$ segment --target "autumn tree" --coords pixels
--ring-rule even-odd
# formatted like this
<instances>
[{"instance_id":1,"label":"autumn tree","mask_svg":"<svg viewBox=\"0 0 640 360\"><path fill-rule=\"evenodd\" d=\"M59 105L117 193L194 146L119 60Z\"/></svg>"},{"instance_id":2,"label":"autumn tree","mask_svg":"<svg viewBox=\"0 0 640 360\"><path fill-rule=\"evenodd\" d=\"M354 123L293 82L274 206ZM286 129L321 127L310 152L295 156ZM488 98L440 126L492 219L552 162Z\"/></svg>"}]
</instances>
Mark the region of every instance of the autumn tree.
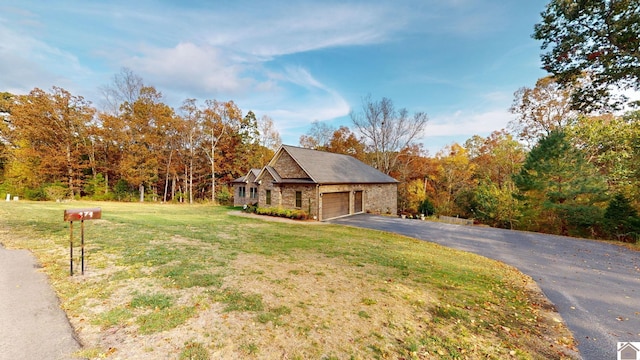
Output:
<instances>
[{"instance_id":1,"label":"autumn tree","mask_svg":"<svg viewBox=\"0 0 640 360\"><path fill-rule=\"evenodd\" d=\"M445 215L459 215L468 216L465 211L469 206L465 202L469 199L466 195L470 189L475 186L475 181L473 177L475 165L471 163L466 149L458 144L455 143L446 147L436 154L436 173L432 178L435 190L435 197L434 201L438 213Z\"/></svg>"},{"instance_id":2,"label":"autumn tree","mask_svg":"<svg viewBox=\"0 0 640 360\"><path fill-rule=\"evenodd\" d=\"M607 114L596 116L581 116L573 127L568 130L574 144L584 151L588 160L606 177L610 193L618 193L622 194L640 207L640 151L638 145L640 137L640 112L635 111L622 116Z\"/></svg>"},{"instance_id":3,"label":"autumn tree","mask_svg":"<svg viewBox=\"0 0 640 360\"><path fill-rule=\"evenodd\" d=\"M130 184L138 187L139 191L140 201L144 201L145 193L145 186L155 188L160 175L159 167L161 158L157 154L161 154L167 141L167 128L175 116L173 109L162 102L162 94L152 87L145 86L141 89L139 98L132 104L125 102L120 108L124 110L120 116L122 120L122 130L124 134L123 154L120 164L120 176Z\"/></svg>"},{"instance_id":4,"label":"autumn tree","mask_svg":"<svg viewBox=\"0 0 640 360\"><path fill-rule=\"evenodd\" d=\"M324 147L326 151L353 156L357 159L366 162L367 155L365 145L347 126L341 126L336 130L334 130L332 136L329 140L328 144Z\"/></svg>"},{"instance_id":5,"label":"autumn tree","mask_svg":"<svg viewBox=\"0 0 640 360\"><path fill-rule=\"evenodd\" d=\"M553 131L564 129L575 121L577 113L570 108L571 89L562 87L551 77L545 77L537 81L534 88L523 87L515 92L513 103L509 110L518 117L509 123L510 130L524 141L532 148L542 136L547 136Z\"/></svg>"},{"instance_id":6,"label":"autumn tree","mask_svg":"<svg viewBox=\"0 0 640 360\"><path fill-rule=\"evenodd\" d=\"M636 0L612 0L608 1L580 0L551 0L542 14L542 21L535 25L533 37L538 40L542 40L542 50L546 51L541 56L544 69L551 73L563 85L573 85L586 74L587 78L573 95L573 107L582 110L586 113L611 106L616 107L627 100L623 97L614 95L611 87L640 90L640 3Z\"/></svg>"},{"instance_id":7,"label":"autumn tree","mask_svg":"<svg viewBox=\"0 0 640 360\"><path fill-rule=\"evenodd\" d=\"M390 175L399 181L398 188L398 208L401 212L405 212L416 215L420 210L420 206L427 197L425 180L427 176L429 165L426 152L420 145L413 145L402 150L399 155L397 165Z\"/></svg>"},{"instance_id":8,"label":"autumn tree","mask_svg":"<svg viewBox=\"0 0 640 360\"><path fill-rule=\"evenodd\" d=\"M230 138L232 134L240 129L243 119L241 111L233 101L222 102L215 100L207 100L203 113L203 137L202 148L208 159L210 168L211 200L215 202L216 198L216 186L217 170L216 166L218 154L220 151L219 146L223 145L225 140ZM221 154L229 153L227 150ZM228 141L227 146L232 144ZM225 162L220 162L221 166Z\"/></svg>"},{"instance_id":9,"label":"autumn tree","mask_svg":"<svg viewBox=\"0 0 640 360\"><path fill-rule=\"evenodd\" d=\"M10 93L6 92L0 92L0 182L2 179L4 174L6 163L8 162L9 150L8 146L9 126L9 122L10 108L14 102L14 95Z\"/></svg>"},{"instance_id":10,"label":"autumn tree","mask_svg":"<svg viewBox=\"0 0 640 360\"><path fill-rule=\"evenodd\" d=\"M523 200L527 206L530 230L550 232L565 235L573 234L592 235L584 230L594 231L602 220L602 203L607 200L605 196L606 186L604 180L595 167L586 160L584 152L572 145L564 132L556 131L543 138L539 142L529 153L519 173L514 176L514 181L520 192L524 195Z\"/></svg>"},{"instance_id":11,"label":"autumn tree","mask_svg":"<svg viewBox=\"0 0 640 360\"><path fill-rule=\"evenodd\" d=\"M427 114L423 112L416 112L411 116L406 108L396 109L391 99L383 98L377 102L369 96L363 99L362 113L351 112L350 116L354 125L365 141L373 157L373 166L388 175L395 167L401 150L413 145L415 140L424 132L428 119Z\"/></svg>"},{"instance_id":12,"label":"autumn tree","mask_svg":"<svg viewBox=\"0 0 640 360\"><path fill-rule=\"evenodd\" d=\"M180 109L182 113L183 124L181 133L182 145L180 148L186 159L185 164L185 186L189 195L189 203L193 203L194 199L194 175L197 156L200 152L204 137L203 130L203 111L197 105L196 99L186 99ZM168 188L168 180L165 184L165 198Z\"/></svg>"},{"instance_id":13,"label":"autumn tree","mask_svg":"<svg viewBox=\"0 0 640 360\"><path fill-rule=\"evenodd\" d=\"M84 169L91 166L86 158L87 152L86 144L87 128L93 117L94 111L89 102L80 96L75 96L60 87L53 87L50 93L37 88L33 90L27 95L18 96L12 106L9 121L5 128L8 132L8 140L14 156L11 176L27 180L30 186L40 186L63 179L68 193L72 197L77 194L83 181Z\"/></svg>"},{"instance_id":14,"label":"autumn tree","mask_svg":"<svg viewBox=\"0 0 640 360\"><path fill-rule=\"evenodd\" d=\"M475 136L465 142L465 147L468 151L471 163L475 165L473 177L477 181L477 185L473 190L473 199L471 211L478 220L486 224L497 227L514 228L520 215L519 202L513 195L517 190L512 180L513 176L518 173L525 158L525 151L522 145L507 132L503 130L494 132L486 138Z\"/></svg>"}]
</instances>

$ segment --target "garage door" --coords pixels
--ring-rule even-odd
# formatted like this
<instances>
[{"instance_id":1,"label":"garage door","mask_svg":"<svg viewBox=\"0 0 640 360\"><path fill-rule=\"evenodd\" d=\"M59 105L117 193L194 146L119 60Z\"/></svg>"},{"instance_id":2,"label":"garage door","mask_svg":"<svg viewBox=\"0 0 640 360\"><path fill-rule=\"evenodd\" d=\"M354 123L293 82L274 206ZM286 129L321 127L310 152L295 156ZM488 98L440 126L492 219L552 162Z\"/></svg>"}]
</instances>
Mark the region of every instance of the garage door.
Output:
<instances>
[{"instance_id":1,"label":"garage door","mask_svg":"<svg viewBox=\"0 0 640 360\"><path fill-rule=\"evenodd\" d=\"M349 214L349 192L341 192L339 193L323 193L322 198L322 220L325 220Z\"/></svg>"}]
</instances>

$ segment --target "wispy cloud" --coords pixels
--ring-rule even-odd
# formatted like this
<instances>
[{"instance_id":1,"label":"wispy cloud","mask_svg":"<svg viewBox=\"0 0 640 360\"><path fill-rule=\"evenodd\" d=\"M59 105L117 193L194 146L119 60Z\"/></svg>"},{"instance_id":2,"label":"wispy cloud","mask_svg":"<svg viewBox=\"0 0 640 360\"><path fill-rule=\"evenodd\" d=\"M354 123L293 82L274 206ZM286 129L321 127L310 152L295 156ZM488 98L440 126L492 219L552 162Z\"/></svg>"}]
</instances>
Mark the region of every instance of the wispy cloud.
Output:
<instances>
[{"instance_id":1,"label":"wispy cloud","mask_svg":"<svg viewBox=\"0 0 640 360\"><path fill-rule=\"evenodd\" d=\"M499 130L506 127L508 122L512 120L514 116L505 109L494 109L489 111L474 113L460 110L452 114L437 116L432 119L428 124L426 132L428 136L471 136L475 134L482 135L487 135L496 130Z\"/></svg>"}]
</instances>

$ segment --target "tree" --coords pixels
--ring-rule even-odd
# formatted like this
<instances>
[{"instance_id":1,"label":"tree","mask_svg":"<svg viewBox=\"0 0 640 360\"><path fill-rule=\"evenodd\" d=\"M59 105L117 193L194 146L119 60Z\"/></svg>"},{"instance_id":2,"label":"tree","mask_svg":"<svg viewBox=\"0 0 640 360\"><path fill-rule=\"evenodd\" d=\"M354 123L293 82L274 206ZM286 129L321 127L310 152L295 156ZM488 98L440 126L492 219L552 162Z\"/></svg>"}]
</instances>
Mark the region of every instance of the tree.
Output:
<instances>
[{"instance_id":1,"label":"tree","mask_svg":"<svg viewBox=\"0 0 640 360\"><path fill-rule=\"evenodd\" d=\"M493 132L490 136L484 139L478 136L474 136L465 143L465 147L469 151L471 163L475 165L475 171L473 176L478 182L478 186L473 189L473 195L472 208L469 212L473 213L475 218L486 224L498 227L513 228L519 216L519 202L513 195L516 191L512 178L519 170L525 158L525 152L523 147L520 143L513 139L511 135L502 130Z\"/></svg>"},{"instance_id":2,"label":"tree","mask_svg":"<svg viewBox=\"0 0 640 360\"><path fill-rule=\"evenodd\" d=\"M340 126L340 128L334 131L333 134L325 148L325 150L330 152L349 155L354 157L364 162L367 156L366 151L366 147L364 143L358 139L354 133L346 126Z\"/></svg>"},{"instance_id":3,"label":"tree","mask_svg":"<svg viewBox=\"0 0 640 360\"><path fill-rule=\"evenodd\" d=\"M299 140L300 146L306 148L323 151L327 148L334 132L337 130L332 126L324 122L322 122L315 120L317 121L313 121L310 128L305 135L302 135Z\"/></svg>"},{"instance_id":4,"label":"tree","mask_svg":"<svg viewBox=\"0 0 640 360\"><path fill-rule=\"evenodd\" d=\"M15 160L23 163L12 167L14 176L21 177L20 173L15 173L17 169L25 170L39 180L40 184L30 183L31 186L43 185L44 182L52 183L63 179L70 196L75 196L83 181L83 170L91 166L85 158L87 154L86 141L88 124L92 121L95 110L91 107L90 103L80 96L75 96L60 87L53 87L51 93L36 88L27 95L18 96L16 102L12 105L9 124L7 127L12 150L16 156Z\"/></svg>"},{"instance_id":5,"label":"tree","mask_svg":"<svg viewBox=\"0 0 640 360\"><path fill-rule=\"evenodd\" d=\"M567 88L563 88L557 83L553 77L545 77L537 81L533 89L525 87L521 88L515 92L513 104L510 108L510 112L517 115L517 118L509 123L510 128L519 138L527 143L531 148L542 136L548 136L552 131L561 130L574 122L577 116L576 112L572 110L570 105L571 93L571 89Z\"/></svg>"},{"instance_id":6,"label":"tree","mask_svg":"<svg viewBox=\"0 0 640 360\"><path fill-rule=\"evenodd\" d=\"M216 180L217 172L216 167L218 147L223 140L227 138L229 134L240 129L242 119L242 112L233 101L221 102L214 100L206 100L206 105L203 111L203 133L204 139L202 147L209 161L211 181L211 200L215 203L216 189Z\"/></svg>"},{"instance_id":7,"label":"tree","mask_svg":"<svg viewBox=\"0 0 640 360\"><path fill-rule=\"evenodd\" d=\"M505 130L495 131L486 138L482 138L476 135L465 142L465 147L468 152L470 160L475 166L475 172L474 177L479 180L485 180L494 183L499 187L509 182L514 174L517 173L525 158L525 151L522 145L509 134Z\"/></svg>"},{"instance_id":8,"label":"tree","mask_svg":"<svg viewBox=\"0 0 640 360\"><path fill-rule=\"evenodd\" d=\"M139 97L142 89L145 86L142 78L134 73L129 68L122 67L119 74L114 75L111 84L100 87L100 89L103 95L103 107L105 112L112 115L118 115L123 111L122 106L127 104L130 105L134 104Z\"/></svg>"},{"instance_id":9,"label":"tree","mask_svg":"<svg viewBox=\"0 0 640 360\"><path fill-rule=\"evenodd\" d=\"M605 212L605 225L609 235L614 237L618 240L635 243L640 237L640 218L637 211L622 194L617 194L610 202Z\"/></svg>"},{"instance_id":10,"label":"tree","mask_svg":"<svg viewBox=\"0 0 640 360\"><path fill-rule=\"evenodd\" d=\"M352 122L362 136L373 155L373 166L388 175L394 168L401 150L410 146L424 132L428 119L427 114L423 112L416 112L411 116L406 108L396 109L391 99L383 98L379 101L375 101L369 96L363 99L363 113L350 113Z\"/></svg>"},{"instance_id":11,"label":"tree","mask_svg":"<svg viewBox=\"0 0 640 360\"><path fill-rule=\"evenodd\" d=\"M189 195L189 203L193 203L194 199L193 180L194 182L194 165L196 160L196 156L199 151L203 137L202 128L202 111L197 107L195 99L186 99L180 109L182 111L184 123L184 128L182 134L182 144L181 148L186 155L188 166L187 164L186 170L187 172L185 181L189 181L187 187ZM165 198L168 185L168 181L165 185Z\"/></svg>"},{"instance_id":12,"label":"tree","mask_svg":"<svg viewBox=\"0 0 640 360\"><path fill-rule=\"evenodd\" d=\"M549 231L564 235L575 233L582 235L592 235L602 219L602 212L600 206L606 199L605 195L606 187L604 180L595 167L587 161L583 152L572 145L564 132L556 131L543 138L539 142L529 153L519 173L514 176L514 181L519 190L524 194L524 200L529 210L528 214L535 231ZM588 228L592 233L585 233Z\"/></svg>"},{"instance_id":13,"label":"tree","mask_svg":"<svg viewBox=\"0 0 640 360\"><path fill-rule=\"evenodd\" d=\"M259 144L264 147L273 151L275 151L282 145L282 141L279 133L275 127L273 120L267 115L263 115L258 122L258 128L260 140L259 139Z\"/></svg>"},{"instance_id":14,"label":"tree","mask_svg":"<svg viewBox=\"0 0 640 360\"><path fill-rule=\"evenodd\" d=\"M390 175L399 181L398 188L398 209L402 212L417 213L421 202L426 199L426 188L425 179L427 175L427 160L425 156L426 153L420 145L413 145L402 150L399 155L397 165Z\"/></svg>"},{"instance_id":15,"label":"tree","mask_svg":"<svg viewBox=\"0 0 640 360\"><path fill-rule=\"evenodd\" d=\"M570 85L575 83L577 79L587 77L573 96L572 106L587 113L611 106L616 107L627 100L623 97L612 95L611 86L616 86L623 89L640 89L640 3L636 0L551 0L542 14L542 21L535 25L533 38L543 41L541 49L547 51L541 55L544 69L554 75L561 85Z\"/></svg>"},{"instance_id":16,"label":"tree","mask_svg":"<svg viewBox=\"0 0 640 360\"><path fill-rule=\"evenodd\" d=\"M458 205L464 202L463 195L469 190L475 186L476 180L472 178L475 170L475 165L471 163L465 148L456 143L446 147L436 154L437 166L437 172L434 180L436 192L436 201L435 205L438 213L446 215L467 215L462 213L467 209L461 209Z\"/></svg>"},{"instance_id":17,"label":"tree","mask_svg":"<svg viewBox=\"0 0 640 360\"><path fill-rule=\"evenodd\" d=\"M173 109L161 102L162 94L152 87L145 86L140 91L139 98L132 104L125 102L122 106L123 111L120 117L122 121L122 130L124 134L123 153L120 164L120 176L129 183L138 187L141 202L144 202L145 184L154 188L160 174L159 167L162 159L157 155L163 153L167 139L167 124L172 122L175 115Z\"/></svg>"},{"instance_id":18,"label":"tree","mask_svg":"<svg viewBox=\"0 0 640 360\"><path fill-rule=\"evenodd\" d=\"M575 124L568 129L573 143L584 151L590 163L597 167L606 178L610 193L621 193L637 205L640 205L640 146L640 112L636 111L622 116L608 114L597 116L581 116Z\"/></svg>"}]
</instances>

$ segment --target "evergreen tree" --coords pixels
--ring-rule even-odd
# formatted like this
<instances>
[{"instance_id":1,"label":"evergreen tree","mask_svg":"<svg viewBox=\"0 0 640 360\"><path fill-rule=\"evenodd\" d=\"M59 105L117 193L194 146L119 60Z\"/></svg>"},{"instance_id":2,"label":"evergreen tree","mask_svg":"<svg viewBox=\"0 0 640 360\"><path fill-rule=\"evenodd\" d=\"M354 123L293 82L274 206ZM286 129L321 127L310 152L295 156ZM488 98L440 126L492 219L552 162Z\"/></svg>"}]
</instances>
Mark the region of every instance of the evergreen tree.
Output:
<instances>
[{"instance_id":1,"label":"evergreen tree","mask_svg":"<svg viewBox=\"0 0 640 360\"><path fill-rule=\"evenodd\" d=\"M564 132L560 131L553 131L547 136L541 139L528 155L519 174L514 175L514 182L524 197L526 209L526 214L535 221L529 222L535 231L546 231L562 234L593 235L597 227L602 221L602 209L597 205L605 200L606 183L598 173L596 168L587 161L582 151L572 146Z\"/></svg>"},{"instance_id":2,"label":"evergreen tree","mask_svg":"<svg viewBox=\"0 0 640 360\"><path fill-rule=\"evenodd\" d=\"M627 242L636 242L640 236L640 218L636 209L632 207L628 199L621 194L617 194L609 203L604 216L606 229L609 235L615 239Z\"/></svg>"}]
</instances>

